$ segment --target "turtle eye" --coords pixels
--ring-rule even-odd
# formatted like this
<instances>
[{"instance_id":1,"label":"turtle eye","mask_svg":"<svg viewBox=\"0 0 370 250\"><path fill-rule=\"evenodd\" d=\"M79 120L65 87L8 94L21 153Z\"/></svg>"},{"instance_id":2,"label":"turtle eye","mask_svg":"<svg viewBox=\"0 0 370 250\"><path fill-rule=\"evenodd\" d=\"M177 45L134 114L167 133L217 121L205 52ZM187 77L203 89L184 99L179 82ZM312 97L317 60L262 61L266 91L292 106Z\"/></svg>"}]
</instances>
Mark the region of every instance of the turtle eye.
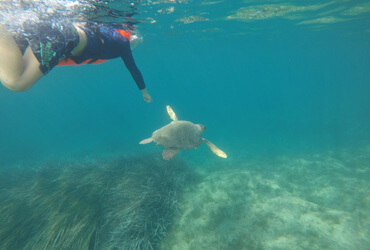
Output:
<instances>
[{"instance_id":1,"label":"turtle eye","mask_svg":"<svg viewBox=\"0 0 370 250\"><path fill-rule=\"evenodd\" d=\"M203 133L206 129L206 127L204 125L200 124L198 124L201 132Z\"/></svg>"}]
</instances>

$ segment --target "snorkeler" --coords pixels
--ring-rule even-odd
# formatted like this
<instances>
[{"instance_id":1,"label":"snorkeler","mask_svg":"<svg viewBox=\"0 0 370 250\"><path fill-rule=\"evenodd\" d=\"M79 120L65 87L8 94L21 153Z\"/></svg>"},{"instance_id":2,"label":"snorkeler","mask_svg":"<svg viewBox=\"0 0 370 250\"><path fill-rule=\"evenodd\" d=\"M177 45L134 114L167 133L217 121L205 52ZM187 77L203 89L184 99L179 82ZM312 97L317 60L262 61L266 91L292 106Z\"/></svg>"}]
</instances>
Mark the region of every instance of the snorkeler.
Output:
<instances>
[{"instance_id":1,"label":"snorkeler","mask_svg":"<svg viewBox=\"0 0 370 250\"><path fill-rule=\"evenodd\" d=\"M131 51L130 42L132 33L131 30L117 29L115 27L102 24L92 23L74 24L68 21L45 21L37 24L23 23L22 32L11 32L5 28L5 25L0 25L0 80L3 85L11 90L19 92L28 90L36 82L45 75L53 68L58 65L96 64L114 58L121 57L139 89L141 90L143 97L146 102L151 102L151 96L148 94L143 77L135 62Z\"/></svg>"}]
</instances>

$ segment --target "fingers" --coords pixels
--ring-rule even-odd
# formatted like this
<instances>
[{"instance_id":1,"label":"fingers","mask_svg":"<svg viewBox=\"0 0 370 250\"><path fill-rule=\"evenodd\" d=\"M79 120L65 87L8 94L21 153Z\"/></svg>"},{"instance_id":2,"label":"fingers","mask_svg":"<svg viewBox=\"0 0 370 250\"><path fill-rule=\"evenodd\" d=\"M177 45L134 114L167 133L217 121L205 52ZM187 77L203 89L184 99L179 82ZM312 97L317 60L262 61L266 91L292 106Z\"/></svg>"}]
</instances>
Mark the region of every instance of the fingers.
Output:
<instances>
[{"instance_id":1,"label":"fingers","mask_svg":"<svg viewBox=\"0 0 370 250\"><path fill-rule=\"evenodd\" d=\"M144 101L146 101L146 102L150 103L152 100L151 96L149 94L145 94L144 96L143 94Z\"/></svg>"}]
</instances>

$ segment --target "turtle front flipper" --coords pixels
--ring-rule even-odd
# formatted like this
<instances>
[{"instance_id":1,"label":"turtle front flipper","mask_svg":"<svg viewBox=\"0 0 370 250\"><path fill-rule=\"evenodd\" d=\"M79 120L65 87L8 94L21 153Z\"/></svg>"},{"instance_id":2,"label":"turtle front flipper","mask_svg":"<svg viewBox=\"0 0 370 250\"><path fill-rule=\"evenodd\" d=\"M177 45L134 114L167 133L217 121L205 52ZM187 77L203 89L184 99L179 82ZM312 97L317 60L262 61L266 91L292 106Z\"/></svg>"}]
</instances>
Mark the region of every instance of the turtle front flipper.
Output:
<instances>
[{"instance_id":1,"label":"turtle front flipper","mask_svg":"<svg viewBox=\"0 0 370 250\"><path fill-rule=\"evenodd\" d=\"M162 155L164 160L170 160L181 150L178 148L167 148L163 150Z\"/></svg>"},{"instance_id":2,"label":"turtle front flipper","mask_svg":"<svg viewBox=\"0 0 370 250\"><path fill-rule=\"evenodd\" d=\"M202 137L202 141L211 149L213 153L222 158L227 158L227 157L226 153L221 150L212 143L209 141L203 138Z\"/></svg>"},{"instance_id":3,"label":"turtle front flipper","mask_svg":"<svg viewBox=\"0 0 370 250\"><path fill-rule=\"evenodd\" d=\"M178 121L178 119L176 115L172 109L168 104L166 107L168 113L170 117L173 121Z\"/></svg>"},{"instance_id":4,"label":"turtle front flipper","mask_svg":"<svg viewBox=\"0 0 370 250\"><path fill-rule=\"evenodd\" d=\"M153 138L148 138L146 139L145 139L139 142L141 143L138 144L147 144L152 142L153 140Z\"/></svg>"}]
</instances>

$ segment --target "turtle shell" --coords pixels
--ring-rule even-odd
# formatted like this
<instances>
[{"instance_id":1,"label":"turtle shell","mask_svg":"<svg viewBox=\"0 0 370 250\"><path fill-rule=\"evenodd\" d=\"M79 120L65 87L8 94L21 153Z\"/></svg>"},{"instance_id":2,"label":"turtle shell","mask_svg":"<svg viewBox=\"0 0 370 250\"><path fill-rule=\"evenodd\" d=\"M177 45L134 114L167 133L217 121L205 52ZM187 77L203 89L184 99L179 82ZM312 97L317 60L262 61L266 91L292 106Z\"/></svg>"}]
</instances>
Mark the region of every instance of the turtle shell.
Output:
<instances>
[{"instance_id":1,"label":"turtle shell","mask_svg":"<svg viewBox=\"0 0 370 250\"><path fill-rule=\"evenodd\" d=\"M157 145L161 145L167 148L172 148L193 149L199 147L202 142L201 133L198 126L188 121L175 121L153 132L152 138Z\"/></svg>"}]
</instances>

